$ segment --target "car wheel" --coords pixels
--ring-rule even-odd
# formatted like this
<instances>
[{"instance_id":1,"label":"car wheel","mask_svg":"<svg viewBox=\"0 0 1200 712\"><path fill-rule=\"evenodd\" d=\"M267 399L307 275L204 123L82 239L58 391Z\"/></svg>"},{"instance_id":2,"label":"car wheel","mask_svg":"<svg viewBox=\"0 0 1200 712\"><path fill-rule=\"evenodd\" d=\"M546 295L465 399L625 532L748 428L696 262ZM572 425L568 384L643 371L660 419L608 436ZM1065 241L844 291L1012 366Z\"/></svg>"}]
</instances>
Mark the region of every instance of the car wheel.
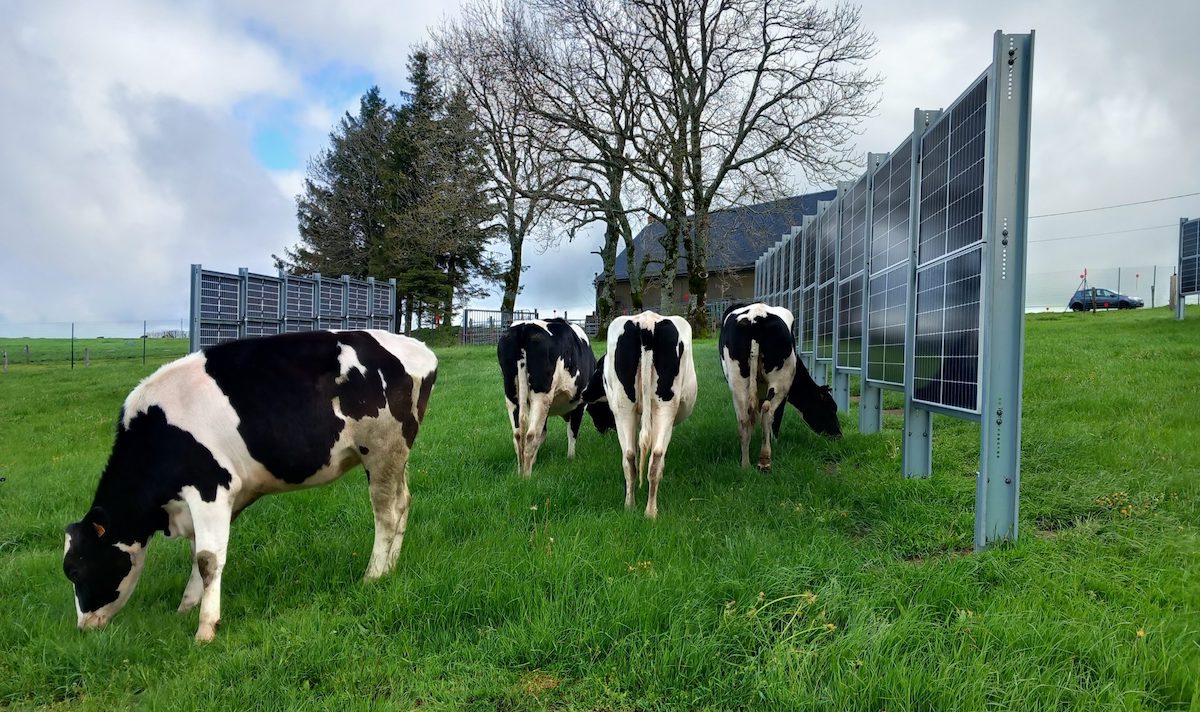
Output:
<instances>
[{"instance_id":1,"label":"car wheel","mask_svg":"<svg viewBox=\"0 0 1200 712\"><path fill-rule=\"evenodd\" d=\"M1125 301L1123 301L1118 304L1118 309L1126 309L1130 308L1130 303Z\"/></svg>"},{"instance_id":2,"label":"car wheel","mask_svg":"<svg viewBox=\"0 0 1200 712\"><path fill-rule=\"evenodd\" d=\"M1070 304L1070 308L1072 311L1079 312L1084 310L1082 303L1078 302Z\"/></svg>"}]
</instances>

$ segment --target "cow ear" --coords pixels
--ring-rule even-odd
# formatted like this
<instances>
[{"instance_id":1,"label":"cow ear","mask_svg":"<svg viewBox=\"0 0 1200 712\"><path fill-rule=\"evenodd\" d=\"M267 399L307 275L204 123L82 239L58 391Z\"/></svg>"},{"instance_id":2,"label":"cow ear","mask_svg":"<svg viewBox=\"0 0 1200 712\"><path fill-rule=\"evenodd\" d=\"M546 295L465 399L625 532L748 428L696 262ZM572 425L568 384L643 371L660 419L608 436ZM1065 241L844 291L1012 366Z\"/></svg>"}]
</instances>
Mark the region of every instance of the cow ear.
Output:
<instances>
[{"instance_id":1,"label":"cow ear","mask_svg":"<svg viewBox=\"0 0 1200 712\"><path fill-rule=\"evenodd\" d=\"M108 518L107 514L103 508L96 506L91 509L85 519L85 521L89 521L91 525L98 537L103 537L107 529L108 523Z\"/></svg>"}]
</instances>

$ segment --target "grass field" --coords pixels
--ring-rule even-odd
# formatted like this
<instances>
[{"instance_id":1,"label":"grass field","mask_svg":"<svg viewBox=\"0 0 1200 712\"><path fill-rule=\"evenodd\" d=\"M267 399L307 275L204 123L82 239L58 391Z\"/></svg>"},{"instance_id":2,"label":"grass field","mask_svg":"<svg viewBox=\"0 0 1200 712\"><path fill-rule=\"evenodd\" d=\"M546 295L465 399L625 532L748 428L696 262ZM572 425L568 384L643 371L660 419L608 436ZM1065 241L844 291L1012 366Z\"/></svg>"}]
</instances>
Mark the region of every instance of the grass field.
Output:
<instances>
[{"instance_id":1,"label":"grass field","mask_svg":"<svg viewBox=\"0 0 1200 712\"><path fill-rule=\"evenodd\" d=\"M85 513L110 447L119 402L148 369L131 360L94 361L88 370L49 365L13 366L0 384L0 543L0 707L75 709L671 709L903 710L908 709L1197 709L1200 696L1200 308L1178 323L1162 310L1037 316L1028 319L1020 542L971 555L978 426L937 418L932 479L901 479L899 417L887 416L883 435L857 435L854 413L843 415L844 440L822 441L789 412L770 476L742 469L734 421L712 342L696 343L701 397L692 418L677 428L668 455L657 523L624 511L616 441L585 425L576 462L566 461L564 424L554 422L531 481L517 477L493 351L486 348L442 348L440 377L410 465L414 509L397 571L371 586L360 581L372 542L372 522L361 470L326 488L264 499L235 523L224 583L222 628L212 646L193 644L197 614L174 614L189 572L187 543L156 539L137 593L106 630L77 632L70 588L61 571L62 528Z\"/></svg>"}]
</instances>

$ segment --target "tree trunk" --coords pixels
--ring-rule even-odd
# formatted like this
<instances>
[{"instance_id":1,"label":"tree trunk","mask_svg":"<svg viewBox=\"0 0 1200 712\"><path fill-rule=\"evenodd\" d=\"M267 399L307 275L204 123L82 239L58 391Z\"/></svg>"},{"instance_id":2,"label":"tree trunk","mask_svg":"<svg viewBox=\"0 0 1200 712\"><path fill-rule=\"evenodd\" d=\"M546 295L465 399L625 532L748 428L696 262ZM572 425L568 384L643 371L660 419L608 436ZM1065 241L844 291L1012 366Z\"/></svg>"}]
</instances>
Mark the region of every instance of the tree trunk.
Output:
<instances>
[{"instance_id":1,"label":"tree trunk","mask_svg":"<svg viewBox=\"0 0 1200 712\"><path fill-rule=\"evenodd\" d=\"M709 277L707 267L708 255L709 222L708 205L700 203L696 205L694 216L694 230L687 231L687 254L688 282L691 299L687 316L696 338L704 338L709 335L710 325L707 313L707 290Z\"/></svg>"},{"instance_id":2,"label":"tree trunk","mask_svg":"<svg viewBox=\"0 0 1200 712\"><path fill-rule=\"evenodd\" d=\"M511 316L515 309L515 300L518 294L522 269L522 257L523 241L510 238L510 247L512 254L512 259L509 267L504 276L504 288L501 306L502 313L511 321Z\"/></svg>"},{"instance_id":3,"label":"tree trunk","mask_svg":"<svg viewBox=\"0 0 1200 712\"><path fill-rule=\"evenodd\" d=\"M411 294L404 299L404 333L407 335L411 335L412 331L413 299Z\"/></svg>"},{"instance_id":4,"label":"tree trunk","mask_svg":"<svg viewBox=\"0 0 1200 712\"><path fill-rule=\"evenodd\" d=\"M515 198L509 194L506 207L506 226L511 254L511 261L508 269L503 276L504 288L501 306L502 318L511 321L513 312L515 308L515 301L519 291L522 268L523 236L517 229L516 214L517 208Z\"/></svg>"},{"instance_id":5,"label":"tree trunk","mask_svg":"<svg viewBox=\"0 0 1200 712\"><path fill-rule=\"evenodd\" d=\"M452 322L454 309L454 298L456 281L457 277L454 260L450 259L447 263L447 293L442 312L441 326L447 326Z\"/></svg>"},{"instance_id":6,"label":"tree trunk","mask_svg":"<svg viewBox=\"0 0 1200 712\"><path fill-rule=\"evenodd\" d=\"M604 243L600 251L602 262L602 271L600 288L597 300L597 312L598 334L605 333L608 325L615 316L615 286L616 282L615 273L616 254L620 235L620 228L610 217L606 224Z\"/></svg>"}]
</instances>

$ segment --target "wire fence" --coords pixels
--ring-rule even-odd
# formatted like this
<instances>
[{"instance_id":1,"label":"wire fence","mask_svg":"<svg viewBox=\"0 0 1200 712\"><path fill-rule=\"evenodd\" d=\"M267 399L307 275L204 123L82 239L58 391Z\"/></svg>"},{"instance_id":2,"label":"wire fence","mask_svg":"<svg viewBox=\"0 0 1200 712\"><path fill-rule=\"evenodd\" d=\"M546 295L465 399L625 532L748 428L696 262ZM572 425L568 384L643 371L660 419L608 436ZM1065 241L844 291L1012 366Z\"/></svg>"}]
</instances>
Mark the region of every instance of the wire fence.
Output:
<instances>
[{"instance_id":1,"label":"wire fence","mask_svg":"<svg viewBox=\"0 0 1200 712\"><path fill-rule=\"evenodd\" d=\"M96 365L118 362L129 363L158 364L186 355L189 350L186 318L135 321L0 323L0 367L4 372L25 367L48 366L75 368L89 368Z\"/></svg>"}]
</instances>

